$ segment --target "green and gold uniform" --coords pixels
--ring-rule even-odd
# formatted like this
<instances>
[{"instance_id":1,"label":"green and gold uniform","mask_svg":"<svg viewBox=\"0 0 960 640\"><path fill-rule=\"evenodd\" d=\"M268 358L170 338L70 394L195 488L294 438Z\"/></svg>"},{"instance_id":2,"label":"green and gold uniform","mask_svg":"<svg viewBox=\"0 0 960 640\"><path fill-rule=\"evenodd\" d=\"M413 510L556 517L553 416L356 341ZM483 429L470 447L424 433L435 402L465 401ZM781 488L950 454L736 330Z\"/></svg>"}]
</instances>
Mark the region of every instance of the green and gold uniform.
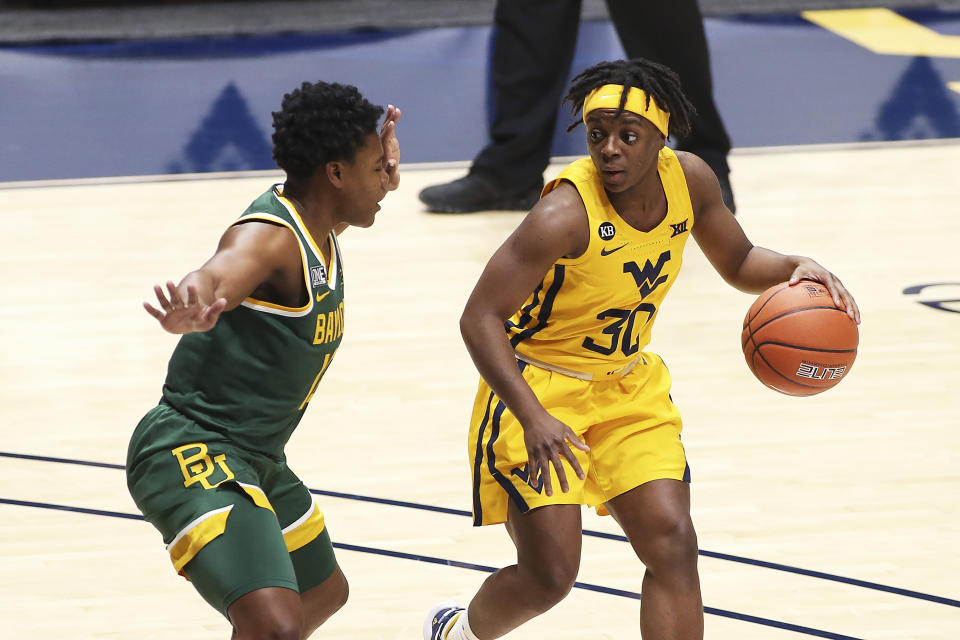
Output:
<instances>
[{"instance_id":1,"label":"green and gold uniform","mask_svg":"<svg viewBox=\"0 0 960 640\"><path fill-rule=\"evenodd\" d=\"M329 265L291 201L283 197L279 184L257 198L234 224L256 221L284 226L295 235L300 249L306 298L302 307L291 308L252 298L222 315L210 331L183 335L171 358L160 404L145 415L131 437L126 464L129 491L147 520L161 532L175 569L190 579L204 598L223 613L239 597L259 587L282 586L303 592L325 581L336 565L323 516L306 487L287 466L283 448L295 429L341 341L343 330L343 273L335 234L331 233Z\"/></svg>"},{"instance_id":2,"label":"green and gold uniform","mask_svg":"<svg viewBox=\"0 0 960 640\"><path fill-rule=\"evenodd\" d=\"M586 208L590 233L587 250L578 258L557 260L522 307L504 325L525 379L550 414L571 427L591 449L588 453L572 448L587 477L582 482L570 471L566 472L571 491L546 497L542 484L529 479L522 426L485 382L481 380L472 415L468 446L473 472L473 508L475 525L505 522L509 499L522 511L549 504L589 504L605 514L604 502L648 481L665 478L689 481L689 471L680 438L681 416L669 396L670 376L659 355L642 351L649 342L653 321L681 266L683 249L695 221L684 172L674 152L665 147L659 154L658 171L667 200L667 215L654 229L643 233L622 219L610 203L592 160L586 157L571 164L543 190L544 196L565 181L577 188ZM551 468L553 487L560 487L555 471Z\"/></svg>"}]
</instances>

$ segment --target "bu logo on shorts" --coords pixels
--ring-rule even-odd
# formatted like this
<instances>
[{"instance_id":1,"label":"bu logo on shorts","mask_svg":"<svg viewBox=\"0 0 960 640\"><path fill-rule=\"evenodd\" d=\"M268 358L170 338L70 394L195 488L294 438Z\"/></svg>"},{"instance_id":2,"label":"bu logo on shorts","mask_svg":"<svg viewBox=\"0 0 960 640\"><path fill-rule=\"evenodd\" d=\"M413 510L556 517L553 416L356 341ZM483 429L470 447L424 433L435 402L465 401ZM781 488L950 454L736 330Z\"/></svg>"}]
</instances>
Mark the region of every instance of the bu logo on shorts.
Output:
<instances>
[{"instance_id":1,"label":"bu logo on shorts","mask_svg":"<svg viewBox=\"0 0 960 640\"><path fill-rule=\"evenodd\" d=\"M185 480L183 486L188 487L199 482L204 489L211 489L227 481L234 479L234 475L225 462L226 454L221 454L211 458L208 452L208 447L203 443L193 443L181 446L171 451L178 461ZM210 478L216 473L216 482L211 482ZM190 450L194 452L190 455L186 455Z\"/></svg>"}]
</instances>

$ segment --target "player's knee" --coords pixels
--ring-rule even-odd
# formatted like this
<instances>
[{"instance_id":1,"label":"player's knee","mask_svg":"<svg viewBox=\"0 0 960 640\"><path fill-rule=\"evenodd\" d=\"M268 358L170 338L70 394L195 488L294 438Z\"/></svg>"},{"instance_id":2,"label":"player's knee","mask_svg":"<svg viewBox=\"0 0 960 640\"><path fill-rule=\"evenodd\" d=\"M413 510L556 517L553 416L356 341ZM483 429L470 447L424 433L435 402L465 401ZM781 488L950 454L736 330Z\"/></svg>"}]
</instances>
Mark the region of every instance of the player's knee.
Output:
<instances>
[{"instance_id":1,"label":"player's knee","mask_svg":"<svg viewBox=\"0 0 960 640\"><path fill-rule=\"evenodd\" d=\"M642 559L649 569L656 571L695 569L698 556L698 548L697 537L691 519L686 515L661 522Z\"/></svg>"},{"instance_id":2,"label":"player's knee","mask_svg":"<svg viewBox=\"0 0 960 640\"><path fill-rule=\"evenodd\" d=\"M532 582L532 587L528 592L533 606L543 611L547 610L565 598L572 589L576 579L577 567L571 567L556 563L542 564L527 573L528 581Z\"/></svg>"},{"instance_id":3,"label":"player's knee","mask_svg":"<svg viewBox=\"0 0 960 640\"><path fill-rule=\"evenodd\" d=\"M349 596L349 585L342 573L338 571L323 585L322 597L316 598L304 599L304 637L308 638L328 619L345 605Z\"/></svg>"},{"instance_id":4,"label":"player's knee","mask_svg":"<svg viewBox=\"0 0 960 640\"><path fill-rule=\"evenodd\" d=\"M235 626L236 640L303 640L302 619L298 616L287 614L273 614L249 624Z\"/></svg>"},{"instance_id":5,"label":"player's knee","mask_svg":"<svg viewBox=\"0 0 960 640\"><path fill-rule=\"evenodd\" d=\"M330 614L334 613L342 608L348 600L349 596L349 584L343 574L340 574L336 584L332 590L330 601Z\"/></svg>"}]
</instances>

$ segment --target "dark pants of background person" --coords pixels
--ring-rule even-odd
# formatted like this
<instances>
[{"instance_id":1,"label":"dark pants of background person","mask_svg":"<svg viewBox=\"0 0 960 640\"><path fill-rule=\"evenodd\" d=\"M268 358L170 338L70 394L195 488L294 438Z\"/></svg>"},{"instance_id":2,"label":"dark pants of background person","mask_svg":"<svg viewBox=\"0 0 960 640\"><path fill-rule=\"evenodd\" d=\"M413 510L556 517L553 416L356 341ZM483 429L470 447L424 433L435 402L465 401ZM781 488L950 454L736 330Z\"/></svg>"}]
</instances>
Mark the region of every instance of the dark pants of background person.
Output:
<instances>
[{"instance_id":1,"label":"dark pants of background person","mask_svg":"<svg viewBox=\"0 0 960 640\"><path fill-rule=\"evenodd\" d=\"M541 181L543 172L549 162L553 132L572 63L580 20L581 0L499 0L496 5L492 71L495 102L490 144L480 151L471 169L503 185L535 185ZM607 0L608 10L628 58L642 57L668 66L680 76L684 92L697 109L692 135L676 142L676 149L694 152L705 160L717 174L725 176L729 172L726 157L732 145L713 100L709 57L700 10L695 0Z\"/></svg>"}]
</instances>

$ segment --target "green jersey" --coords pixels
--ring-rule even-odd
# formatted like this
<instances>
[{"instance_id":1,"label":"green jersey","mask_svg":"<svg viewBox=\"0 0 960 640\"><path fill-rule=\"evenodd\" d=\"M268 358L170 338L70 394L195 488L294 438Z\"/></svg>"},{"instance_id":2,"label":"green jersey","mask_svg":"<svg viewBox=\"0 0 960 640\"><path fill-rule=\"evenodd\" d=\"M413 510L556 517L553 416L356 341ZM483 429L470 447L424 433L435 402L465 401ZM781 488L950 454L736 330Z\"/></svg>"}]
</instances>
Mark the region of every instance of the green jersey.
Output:
<instances>
[{"instance_id":1,"label":"green jersey","mask_svg":"<svg viewBox=\"0 0 960 640\"><path fill-rule=\"evenodd\" d=\"M250 221L263 221L287 227L298 240L308 300L303 307L291 308L249 297L234 309L223 313L211 331L183 335L172 356L163 390L163 401L191 420L244 448L279 458L283 456L283 448L298 423L341 342L343 330L343 278L340 254L335 235L330 233L330 265L325 264L321 251L292 203L282 195L281 185L276 185L252 203L235 224Z\"/></svg>"}]
</instances>

